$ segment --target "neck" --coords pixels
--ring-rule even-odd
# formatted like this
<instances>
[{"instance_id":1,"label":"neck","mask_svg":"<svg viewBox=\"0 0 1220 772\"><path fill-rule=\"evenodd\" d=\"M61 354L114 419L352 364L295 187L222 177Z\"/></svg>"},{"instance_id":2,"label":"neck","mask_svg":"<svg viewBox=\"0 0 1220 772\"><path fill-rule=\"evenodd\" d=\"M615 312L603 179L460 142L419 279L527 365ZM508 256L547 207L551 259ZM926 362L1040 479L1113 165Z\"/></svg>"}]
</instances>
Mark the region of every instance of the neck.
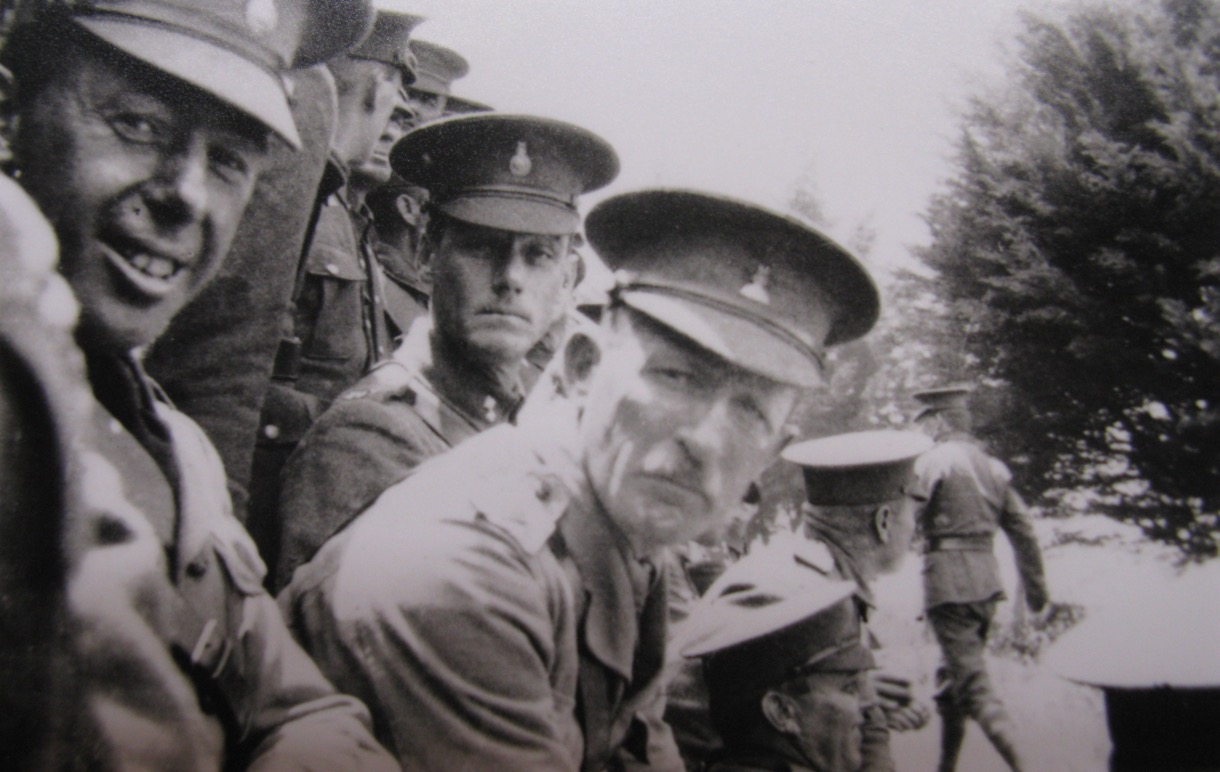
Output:
<instances>
[{"instance_id":1,"label":"neck","mask_svg":"<svg viewBox=\"0 0 1220 772\"><path fill-rule=\"evenodd\" d=\"M521 394L518 377L520 363L489 362L472 354L469 348L454 341L434 328L430 338L432 361L424 374L433 382L448 381L468 393L476 392L493 397L503 409L515 408Z\"/></svg>"}]
</instances>

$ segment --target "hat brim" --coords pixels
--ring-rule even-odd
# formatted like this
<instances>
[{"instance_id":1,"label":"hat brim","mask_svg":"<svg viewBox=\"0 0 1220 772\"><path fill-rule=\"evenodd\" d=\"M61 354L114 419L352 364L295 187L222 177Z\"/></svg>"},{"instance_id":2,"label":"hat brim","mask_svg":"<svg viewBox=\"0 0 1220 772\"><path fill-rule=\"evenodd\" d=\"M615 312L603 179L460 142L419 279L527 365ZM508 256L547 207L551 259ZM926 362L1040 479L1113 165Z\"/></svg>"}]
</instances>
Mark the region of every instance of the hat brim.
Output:
<instances>
[{"instance_id":1,"label":"hat brim","mask_svg":"<svg viewBox=\"0 0 1220 772\"><path fill-rule=\"evenodd\" d=\"M749 642L799 623L849 597L857 590L853 583L844 581L820 581L803 588L803 592L788 599L765 607L744 607L712 601L702 601L694 607L689 617L675 629L675 641L680 655L689 658L700 657ZM711 597L717 594L718 579L708 590L704 597Z\"/></svg>"},{"instance_id":2,"label":"hat brim","mask_svg":"<svg viewBox=\"0 0 1220 772\"><path fill-rule=\"evenodd\" d=\"M212 95L263 124L295 149L300 149L301 143L282 83L276 75L239 54L200 38L184 34L163 26L132 20L91 16L75 18L76 22L101 39L134 57Z\"/></svg>"},{"instance_id":3,"label":"hat brim","mask_svg":"<svg viewBox=\"0 0 1220 772\"><path fill-rule=\"evenodd\" d=\"M779 382L805 388L815 387L825 382L820 368L806 353L786 343L750 319L695 302L647 291L632 291L628 289L618 293L621 302L683 336L733 365Z\"/></svg>"},{"instance_id":4,"label":"hat brim","mask_svg":"<svg viewBox=\"0 0 1220 772\"><path fill-rule=\"evenodd\" d=\"M519 198L504 197L484 194L479 196L453 198L436 205L438 209L448 216L468 223L512 232L547 235L572 235L580 230L580 217L576 212L556 204Z\"/></svg>"}]
</instances>

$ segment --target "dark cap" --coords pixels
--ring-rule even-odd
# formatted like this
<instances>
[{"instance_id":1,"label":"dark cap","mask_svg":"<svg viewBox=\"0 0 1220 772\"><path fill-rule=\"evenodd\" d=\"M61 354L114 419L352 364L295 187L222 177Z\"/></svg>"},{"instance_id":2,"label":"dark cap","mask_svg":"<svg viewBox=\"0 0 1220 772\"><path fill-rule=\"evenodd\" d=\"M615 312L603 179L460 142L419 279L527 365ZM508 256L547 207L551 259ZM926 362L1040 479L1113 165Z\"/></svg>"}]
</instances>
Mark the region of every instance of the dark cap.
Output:
<instances>
[{"instance_id":1,"label":"dark cap","mask_svg":"<svg viewBox=\"0 0 1220 772\"><path fill-rule=\"evenodd\" d=\"M597 135L568 123L532 116L485 113L441 119L411 131L392 148L391 165L402 177L429 190L433 207L446 215L468 223L515 232L558 235L576 233L581 229L577 201L578 195L605 186L617 175L620 163L612 147Z\"/></svg>"},{"instance_id":2,"label":"dark cap","mask_svg":"<svg viewBox=\"0 0 1220 772\"><path fill-rule=\"evenodd\" d=\"M445 115L461 115L466 114L490 112L494 110L492 106L462 97L450 94L446 99L445 108Z\"/></svg>"},{"instance_id":3,"label":"dark cap","mask_svg":"<svg viewBox=\"0 0 1220 772\"><path fill-rule=\"evenodd\" d=\"M417 78L417 63L412 51L410 36L411 31L423 21L424 17L378 9L372 30L360 44L349 53L349 57L381 62L397 68L402 72L404 86L413 84Z\"/></svg>"},{"instance_id":4,"label":"dark cap","mask_svg":"<svg viewBox=\"0 0 1220 772\"><path fill-rule=\"evenodd\" d=\"M805 481L807 499L811 504L825 506L875 504L902 498L908 491L917 457L934 445L931 439L919 432L888 430L876 430L843 434L796 443L786 448L781 455L785 460L801 466Z\"/></svg>"},{"instance_id":5,"label":"dark cap","mask_svg":"<svg viewBox=\"0 0 1220 772\"><path fill-rule=\"evenodd\" d=\"M412 40L409 45L417 61L416 81L411 85L414 90L445 96L449 95L452 82L466 75L469 71L469 65L466 59L453 50L426 40Z\"/></svg>"},{"instance_id":6,"label":"dark cap","mask_svg":"<svg viewBox=\"0 0 1220 772\"><path fill-rule=\"evenodd\" d=\"M300 142L280 75L292 66L303 66L334 56L356 43L367 29L372 10L370 0L76 0L45 3L44 7L67 12L75 22L111 45L148 64L209 93L259 121L296 148Z\"/></svg>"},{"instance_id":7,"label":"dark cap","mask_svg":"<svg viewBox=\"0 0 1220 772\"><path fill-rule=\"evenodd\" d=\"M674 633L681 655L704 658L710 688L714 690L720 685L744 691L764 689L811 671L855 671L876 666L867 644L855 595L857 587L854 583L832 579L802 559L797 551L783 546L758 548L730 567L712 584Z\"/></svg>"},{"instance_id":8,"label":"dark cap","mask_svg":"<svg viewBox=\"0 0 1220 772\"><path fill-rule=\"evenodd\" d=\"M956 384L914 392L911 396L922 406L915 420L919 420L926 416L945 410L968 410L968 402L969 396L974 390L974 386L969 384Z\"/></svg>"},{"instance_id":9,"label":"dark cap","mask_svg":"<svg viewBox=\"0 0 1220 772\"><path fill-rule=\"evenodd\" d=\"M689 190L647 190L610 197L591 210L585 225L590 243L616 275L618 300L682 334L731 363L779 381L805 387L821 384L824 346L864 336L877 320L880 308L878 291L864 267L845 249L805 223L749 203Z\"/></svg>"}]
</instances>

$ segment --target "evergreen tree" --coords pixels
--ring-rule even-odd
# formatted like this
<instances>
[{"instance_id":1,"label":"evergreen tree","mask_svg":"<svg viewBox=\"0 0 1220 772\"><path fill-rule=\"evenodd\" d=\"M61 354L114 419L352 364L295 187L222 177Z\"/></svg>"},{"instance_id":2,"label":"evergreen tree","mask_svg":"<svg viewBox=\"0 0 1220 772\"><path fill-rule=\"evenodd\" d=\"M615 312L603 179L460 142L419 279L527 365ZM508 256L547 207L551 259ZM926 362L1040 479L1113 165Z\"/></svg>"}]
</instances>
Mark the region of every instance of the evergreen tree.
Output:
<instances>
[{"instance_id":1,"label":"evergreen tree","mask_svg":"<svg viewBox=\"0 0 1220 772\"><path fill-rule=\"evenodd\" d=\"M964 116L955 177L928 209L933 241L917 255L935 274L935 290L945 305L944 316L958 321L951 345L966 354L955 361L971 375L997 388L980 394L998 414L990 438L1016 465L1027 487L1101 485L1121 495L1119 513L1197 553L1215 554L1215 513L1220 506L1220 120L1220 0L1166 0L1123 7L1084 6L1062 22L1027 15L1009 89L974 99Z\"/></svg>"}]
</instances>

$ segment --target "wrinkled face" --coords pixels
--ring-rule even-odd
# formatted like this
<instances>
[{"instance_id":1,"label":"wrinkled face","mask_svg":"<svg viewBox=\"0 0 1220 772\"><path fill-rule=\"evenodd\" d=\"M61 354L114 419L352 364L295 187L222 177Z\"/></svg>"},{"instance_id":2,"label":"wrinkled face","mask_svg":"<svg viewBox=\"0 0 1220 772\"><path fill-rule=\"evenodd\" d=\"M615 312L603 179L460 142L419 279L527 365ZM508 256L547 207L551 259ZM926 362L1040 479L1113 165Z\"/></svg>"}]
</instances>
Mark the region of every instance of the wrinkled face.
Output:
<instances>
[{"instance_id":1,"label":"wrinkled face","mask_svg":"<svg viewBox=\"0 0 1220 772\"><path fill-rule=\"evenodd\" d=\"M61 269L82 304L80 335L89 344L122 351L150 343L217 271L228 249L266 153L267 132L211 96L184 83L137 67L119 70L115 64L89 52L57 73L20 118L15 150L24 184L53 224L61 245Z\"/></svg>"},{"instance_id":2,"label":"wrinkled face","mask_svg":"<svg viewBox=\"0 0 1220 772\"><path fill-rule=\"evenodd\" d=\"M438 244L426 246L424 258L432 268L433 284L432 313L436 332L487 364L518 364L533 345L541 339L553 321L555 305L563 303L571 283L569 237L517 233L450 220L446 220Z\"/></svg>"},{"instance_id":3,"label":"wrinkled face","mask_svg":"<svg viewBox=\"0 0 1220 772\"><path fill-rule=\"evenodd\" d=\"M603 356L592 376L579 428L585 468L596 497L639 555L650 554L662 546L680 544L721 525L739 504L749 485L791 437L787 422L798 401L798 390L738 368L635 313L619 310L608 324Z\"/></svg>"},{"instance_id":4,"label":"wrinkled face","mask_svg":"<svg viewBox=\"0 0 1220 772\"><path fill-rule=\"evenodd\" d=\"M415 126L422 125L443 117L447 101L446 96L418 90L408 87L407 91L408 97L408 105L415 115Z\"/></svg>"},{"instance_id":5,"label":"wrinkled face","mask_svg":"<svg viewBox=\"0 0 1220 772\"><path fill-rule=\"evenodd\" d=\"M816 769L828 772L848 772L859 769L862 762L861 745L862 714L859 695L860 672L817 672L804 676L807 689L804 693L791 696L798 706L800 728L795 740Z\"/></svg>"}]
</instances>

